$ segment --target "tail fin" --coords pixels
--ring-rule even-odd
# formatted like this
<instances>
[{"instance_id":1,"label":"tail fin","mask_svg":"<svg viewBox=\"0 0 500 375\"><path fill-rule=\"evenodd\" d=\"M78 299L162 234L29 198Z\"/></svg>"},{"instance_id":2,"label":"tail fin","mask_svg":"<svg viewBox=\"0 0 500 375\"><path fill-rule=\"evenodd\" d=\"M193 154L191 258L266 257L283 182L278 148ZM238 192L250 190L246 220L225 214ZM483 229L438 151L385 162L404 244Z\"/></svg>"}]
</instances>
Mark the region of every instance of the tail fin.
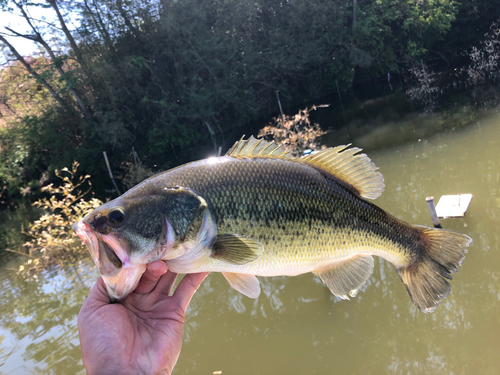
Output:
<instances>
[{"instance_id":1,"label":"tail fin","mask_svg":"<svg viewBox=\"0 0 500 375\"><path fill-rule=\"evenodd\" d=\"M405 285L413 303L424 313L433 312L440 304L442 299L446 298L450 291L450 285L445 279L452 279L450 275L458 270L458 266L462 264L464 258L467 251L465 248L472 242L471 238L465 235L450 230L429 228L418 226L422 233L424 248L422 253L418 259L406 268L401 268L397 269L398 274Z\"/></svg>"}]
</instances>

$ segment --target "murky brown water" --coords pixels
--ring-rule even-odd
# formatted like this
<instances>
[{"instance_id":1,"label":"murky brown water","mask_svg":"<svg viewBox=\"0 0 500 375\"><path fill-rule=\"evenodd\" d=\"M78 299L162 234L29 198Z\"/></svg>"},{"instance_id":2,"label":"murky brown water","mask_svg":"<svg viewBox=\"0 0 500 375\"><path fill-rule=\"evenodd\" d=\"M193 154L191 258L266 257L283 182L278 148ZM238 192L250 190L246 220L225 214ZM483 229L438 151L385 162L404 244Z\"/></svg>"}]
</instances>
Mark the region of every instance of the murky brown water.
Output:
<instances>
[{"instance_id":1,"label":"murky brown water","mask_svg":"<svg viewBox=\"0 0 500 375\"><path fill-rule=\"evenodd\" d=\"M500 166L500 117L494 116L466 128L448 132L369 154L385 177L386 190L375 203L398 217L411 223L432 225L424 197L471 192L474 198L466 218L443 220L443 227L463 232L473 238L466 260L452 282L452 293L434 313L426 315L413 306L392 265L377 258L373 275L357 297L349 301L339 301L311 274L290 278L261 278L262 294L257 300L251 300L234 291L219 274L210 275L195 296L186 319L184 346L174 374L212 374L218 370L225 374L468 374L497 374L500 367ZM65 271L41 275L38 280L23 281L7 270L0 273L3 287L0 294L0 374L40 373L61 374L83 373L76 330L76 314L96 276L93 267L82 264Z\"/></svg>"}]
</instances>

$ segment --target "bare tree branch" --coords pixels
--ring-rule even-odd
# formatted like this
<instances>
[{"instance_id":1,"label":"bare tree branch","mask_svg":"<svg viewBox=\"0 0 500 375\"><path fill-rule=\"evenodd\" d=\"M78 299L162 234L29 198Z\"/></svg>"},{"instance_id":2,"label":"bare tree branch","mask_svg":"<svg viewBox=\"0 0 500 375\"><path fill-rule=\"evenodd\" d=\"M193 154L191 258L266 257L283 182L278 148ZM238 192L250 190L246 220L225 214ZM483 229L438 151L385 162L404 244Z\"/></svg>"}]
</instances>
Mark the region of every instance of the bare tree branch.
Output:
<instances>
[{"instance_id":1,"label":"bare tree branch","mask_svg":"<svg viewBox=\"0 0 500 375\"><path fill-rule=\"evenodd\" d=\"M132 32L135 36L135 37L139 39L140 38L140 34L137 29L133 26L128 17L125 10L122 5L122 0L116 0L116 4L121 15L124 20L126 25Z\"/></svg>"},{"instance_id":2,"label":"bare tree branch","mask_svg":"<svg viewBox=\"0 0 500 375\"><path fill-rule=\"evenodd\" d=\"M84 0L84 4L92 19L96 28L98 29L101 34L105 43L105 44L111 52L115 52L115 48L114 47L110 36L103 21L99 11L95 12L95 14L94 13L91 9L87 1L88 0ZM98 8L95 3L94 1L94 7ZM95 16L96 14L97 16L97 20Z\"/></svg>"},{"instance_id":3,"label":"bare tree branch","mask_svg":"<svg viewBox=\"0 0 500 375\"><path fill-rule=\"evenodd\" d=\"M76 56L78 61L82 66L86 64L85 63L80 50L75 41L72 35L67 27L57 4L56 0L47 0L47 1L52 7L55 11L62 29L68 40Z\"/></svg>"},{"instance_id":4,"label":"bare tree branch","mask_svg":"<svg viewBox=\"0 0 500 375\"><path fill-rule=\"evenodd\" d=\"M29 40L34 41L36 42L37 40L36 36L34 36L30 34L23 34L19 33L12 29L8 27L6 27L4 28L8 30L15 35L12 36L16 36L24 38Z\"/></svg>"},{"instance_id":5,"label":"bare tree branch","mask_svg":"<svg viewBox=\"0 0 500 375\"><path fill-rule=\"evenodd\" d=\"M67 107L60 97L50 84L38 74L24 58L24 57L20 55L18 51L0 34L0 41L4 43L11 51L15 55L17 60L21 62L29 73L40 82L44 85L56 101L65 109L67 109Z\"/></svg>"},{"instance_id":6,"label":"bare tree branch","mask_svg":"<svg viewBox=\"0 0 500 375\"><path fill-rule=\"evenodd\" d=\"M47 44L31 21L31 19L24 9L21 3L14 1L14 2L21 12L26 21L35 34L27 38L32 40L42 45L45 49L49 55L62 79L66 81L65 77L65 73L61 66L61 64L57 62L57 58L54 53L50 46ZM71 88L69 90L73 96L77 103L80 110L87 119L94 121L97 121L90 112L84 103L80 96L75 89ZM25 37L25 36L10 29L9 30L20 36Z\"/></svg>"}]
</instances>

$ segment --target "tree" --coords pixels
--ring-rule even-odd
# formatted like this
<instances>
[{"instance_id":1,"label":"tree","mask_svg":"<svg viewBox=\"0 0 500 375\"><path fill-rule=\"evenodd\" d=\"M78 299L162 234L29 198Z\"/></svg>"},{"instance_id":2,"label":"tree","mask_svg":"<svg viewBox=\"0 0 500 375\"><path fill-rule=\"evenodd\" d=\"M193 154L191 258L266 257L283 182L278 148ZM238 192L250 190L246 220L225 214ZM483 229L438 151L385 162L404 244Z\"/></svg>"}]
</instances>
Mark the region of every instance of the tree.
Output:
<instances>
[{"instance_id":1,"label":"tree","mask_svg":"<svg viewBox=\"0 0 500 375\"><path fill-rule=\"evenodd\" d=\"M209 2L198 0L120 1L84 0L42 0L35 2L24 0L3 0L1 4L25 20L28 31L11 28L1 31L0 42L18 66L24 66L32 83L38 85L51 99L41 112L34 114L11 113L13 124L8 132L19 132L27 149L25 163L33 178L78 160L84 170L92 175L97 189L108 183L100 154L105 150L109 153L113 169L119 172L134 146L146 167L165 169L225 149L249 124L264 123L279 111L275 95L278 90L285 112L304 108L323 97L337 95L337 82L344 98L350 95L354 81L363 82L397 71L404 72L421 60L435 69L435 60L448 61L459 54L457 50L436 51L440 45L450 45L459 37L448 32L473 0L356 0L292 0L285 2L266 0L216 0ZM35 64L37 59L26 58L17 52L12 36L36 42L40 46L45 64ZM32 9L43 9L52 15L45 20L33 17ZM256 134L258 129L252 127L248 132ZM0 110L9 111L5 104Z\"/></svg>"}]
</instances>

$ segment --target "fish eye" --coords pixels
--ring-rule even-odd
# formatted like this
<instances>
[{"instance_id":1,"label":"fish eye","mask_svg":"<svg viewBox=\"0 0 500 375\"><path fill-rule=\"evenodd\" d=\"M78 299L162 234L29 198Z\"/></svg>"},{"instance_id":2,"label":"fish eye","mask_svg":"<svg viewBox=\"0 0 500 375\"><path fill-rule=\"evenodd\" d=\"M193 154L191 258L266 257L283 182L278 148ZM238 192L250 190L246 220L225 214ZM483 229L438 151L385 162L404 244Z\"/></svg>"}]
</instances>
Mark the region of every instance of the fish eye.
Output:
<instances>
[{"instance_id":1,"label":"fish eye","mask_svg":"<svg viewBox=\"0 0 500 375\"><path fill-rule=\"evenodd\" d=\"M120 209L115 209L108 213L108 218L111 224L117 225L122 223L124 221L125 217L123 211Z\"/></svg>"}]
</instances>

